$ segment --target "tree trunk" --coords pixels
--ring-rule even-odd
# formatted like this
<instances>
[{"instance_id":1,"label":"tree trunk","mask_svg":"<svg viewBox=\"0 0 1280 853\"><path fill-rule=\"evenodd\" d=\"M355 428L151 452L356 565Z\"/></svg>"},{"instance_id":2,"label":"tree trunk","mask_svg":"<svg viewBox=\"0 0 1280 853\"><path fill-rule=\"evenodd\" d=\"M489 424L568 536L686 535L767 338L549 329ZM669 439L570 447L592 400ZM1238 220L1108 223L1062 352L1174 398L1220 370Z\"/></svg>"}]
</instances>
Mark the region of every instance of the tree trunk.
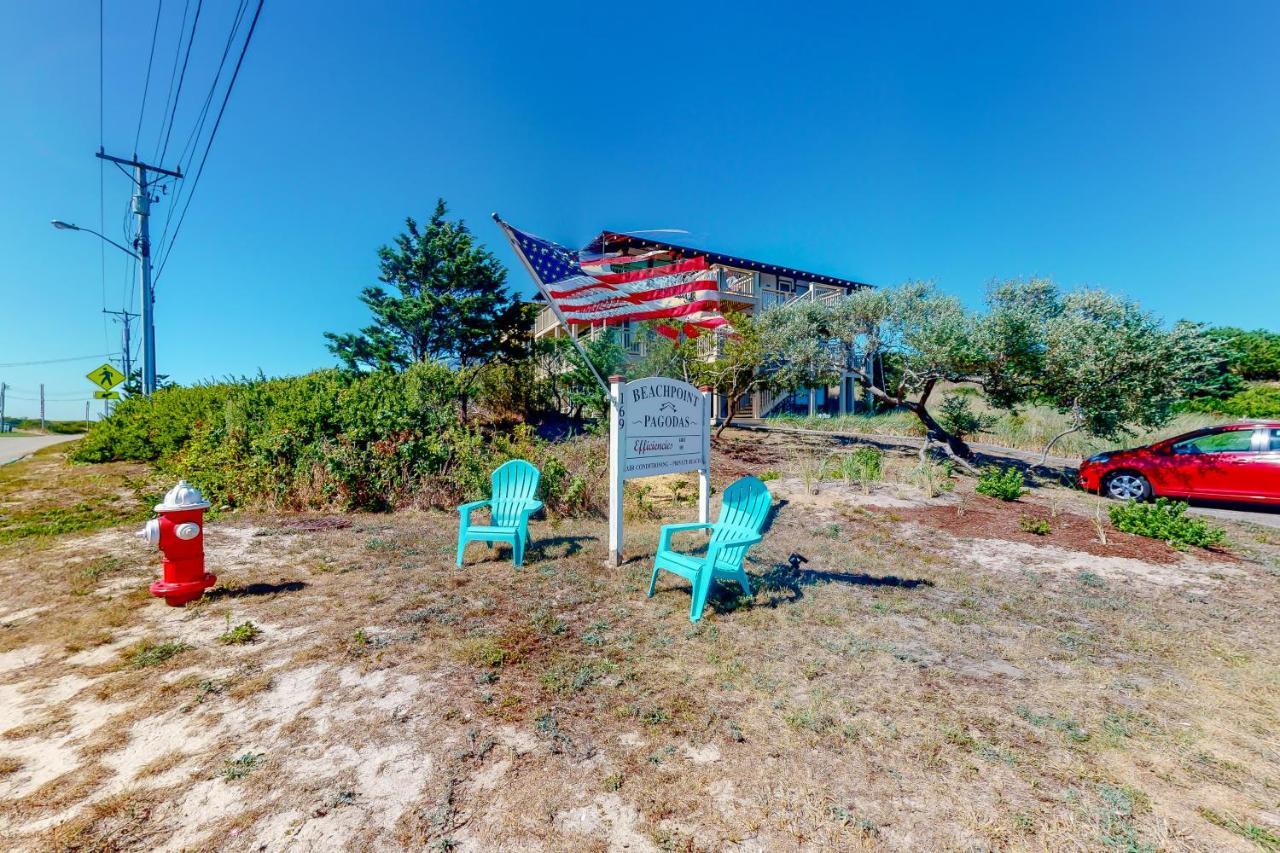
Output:
<instances>
[{"instance_id":1,"label":"tree trunk","mask_svg":"<svg viewBox=\"0 0 1280 853\"><path fill-rule=\"evenodd\" d=\"M1077 424L1063 431L1052 437L1043 450L1042 456L1035 467L1040 468L1046 465L1050 451L1059 440L1082 429L1082 424Z\"/></svg>"},{"instance_id":2,"label":"tree trunk","mask_svg":"<svg viewBox=\"0 0 1280 853\"><path fill-rule=\"evenodd\" d=\"M738 396L733 396L728 403L727 415L717 427L713 437L718 439L723 431L728 427L736 415L738 407Z\"/></svg>"},{"instance_id":3,"label":"tree trunk","mask_svg":"<svg viewBox=\"0 0 1280 853\"><path fill-rule=\"evenodd\" d=\"M980 473L969 461L972 457L972 451L968 444L958 437L951 434L938 423L923 405L907 401L903 404L917 416L926 428L926 447L929 440L937 441L952 460L967 472L975 476Z\"/></svg>"}]
</instances>

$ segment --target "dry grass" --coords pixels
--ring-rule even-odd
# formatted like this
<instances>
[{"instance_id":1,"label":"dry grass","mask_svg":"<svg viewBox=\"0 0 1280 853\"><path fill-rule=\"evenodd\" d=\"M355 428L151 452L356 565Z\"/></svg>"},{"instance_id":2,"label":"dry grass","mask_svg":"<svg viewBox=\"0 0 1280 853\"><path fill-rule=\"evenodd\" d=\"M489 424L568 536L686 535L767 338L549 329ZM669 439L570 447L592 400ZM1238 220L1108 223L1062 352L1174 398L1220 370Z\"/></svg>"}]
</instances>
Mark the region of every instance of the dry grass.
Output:
<instances>
[{"instance_id":1,"label":"dry grass","mask_svg":"<svg viewBox=\"0 0 1280 853\"><path fill-rule=\"evenodd\" d=\"M290 516L263 515L210 525L210 562L227 591L179 611L127 589L81 593L13 580L66 572L60 555L118 559L111 576L145 579L156 559L122 536L73 536L0 555L0 613L50 606L3 629L18 665L0 672L0 686L25 699L0 763L0 829L16 846L103 849L312 846L317 848L718 849L738 844L757 849L1246 849L1271 833L1279 768L1273 734L1280 720L1279 542L1233 527L1237 562L1177 554L1160 563L1083 555L1099 563L1076 569L1054 548L1054 533L988 546L920 525L911 510L874 502L901 495L975 519L988 511L964 480L932 502L905 484L913 458L887 458L885 484L868 490L864 503L790 496L749 563L754 595L719 587L701 624L689 624L687 584L664 575L652 600L644 596L660 519L691 516L682 487L654 488L646 496L659 520L630 522L624 567L602 567L604 524L592 521L534 522L526 567L514 570L504 550L473 549L464 570L452 567L454 517L443 513L349 516L350 523L258 537L254 531L289 530ZM1092 525L1093 505L1081 496L1038 489L1009 510L1012 530L1029 505L1057 530ZM717 470L727 476L773 468L794 479L786 450L726 443ZM130 655L146 638L188 647L149 666L132 669ZM88 625L112 646L71 651L63 634ZM228 627L250 620L263 631L253 644L219 644ZM70 764L42 783L33 776L42 762Z\"/></svg>"}]
</instances>

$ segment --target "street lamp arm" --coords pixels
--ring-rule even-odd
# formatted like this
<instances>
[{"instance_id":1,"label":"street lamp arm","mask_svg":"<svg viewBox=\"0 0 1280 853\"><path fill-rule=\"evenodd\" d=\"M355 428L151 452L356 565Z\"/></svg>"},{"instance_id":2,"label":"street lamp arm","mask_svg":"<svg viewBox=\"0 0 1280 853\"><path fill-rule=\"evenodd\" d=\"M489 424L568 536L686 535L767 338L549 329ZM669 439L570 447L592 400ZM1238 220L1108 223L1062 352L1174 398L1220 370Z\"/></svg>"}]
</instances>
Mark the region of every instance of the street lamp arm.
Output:
<instances>
[{"instance_id":1,"label":"street lamp arm","mask_svg":"<svg viewBox=\"0 0 1280 853\"><path fill-rule=\"evenodd\" d=\"M56 228L60 230L74 230L92 234L112 245L134 258L140 260L140 256L135 252L129 249L117 242L94 230L59 220L52 220L51 224Z\"/></svg>"}]
</instances>

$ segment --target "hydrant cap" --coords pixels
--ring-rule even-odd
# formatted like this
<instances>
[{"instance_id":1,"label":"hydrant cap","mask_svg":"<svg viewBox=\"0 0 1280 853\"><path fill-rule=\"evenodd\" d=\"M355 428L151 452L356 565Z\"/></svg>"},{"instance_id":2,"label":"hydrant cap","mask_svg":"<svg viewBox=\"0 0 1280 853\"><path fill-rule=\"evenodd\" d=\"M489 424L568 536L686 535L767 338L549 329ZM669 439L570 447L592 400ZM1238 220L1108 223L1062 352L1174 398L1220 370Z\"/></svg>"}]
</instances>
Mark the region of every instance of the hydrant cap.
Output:
<instances>
[{"instance_id":1,"label":"hydrant cap","mask_svg":"<svg viewBox=\"0 0 1280 853\"><path fill-rule=\"evenodd\" d=\"M205 500L199 490L184 480L180 480L178 484L166 493L164 500L154 508L157 512L206 508L211 505Z\"/></svg>"}]
</instances>

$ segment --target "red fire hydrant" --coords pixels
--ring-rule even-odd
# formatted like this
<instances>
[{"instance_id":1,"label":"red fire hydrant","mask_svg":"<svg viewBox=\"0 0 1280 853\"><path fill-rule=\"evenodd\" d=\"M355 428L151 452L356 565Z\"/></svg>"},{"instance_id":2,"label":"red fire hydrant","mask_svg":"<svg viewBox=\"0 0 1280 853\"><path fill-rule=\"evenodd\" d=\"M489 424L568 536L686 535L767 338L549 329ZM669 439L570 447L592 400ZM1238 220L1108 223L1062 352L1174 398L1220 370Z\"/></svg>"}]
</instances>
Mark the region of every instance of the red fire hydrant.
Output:
<instances>
[{"instance_id":1,"label":"red fire hydrant","mask_svg":"<svg viewBox=\"0 0 1280 853\"><path fill-rule=\"evenodd\" d=\"M135 534L147 544L158 546L164 555L163 578L150 585L151 594L165 599L170 606L182 606L201 597L205 589L216 584L216 576L204 571L203 534L203 513L210 505L196 488L182 479L155 508L158 518L149 520L143 530Z\"/></svg>"}]
</instances>

